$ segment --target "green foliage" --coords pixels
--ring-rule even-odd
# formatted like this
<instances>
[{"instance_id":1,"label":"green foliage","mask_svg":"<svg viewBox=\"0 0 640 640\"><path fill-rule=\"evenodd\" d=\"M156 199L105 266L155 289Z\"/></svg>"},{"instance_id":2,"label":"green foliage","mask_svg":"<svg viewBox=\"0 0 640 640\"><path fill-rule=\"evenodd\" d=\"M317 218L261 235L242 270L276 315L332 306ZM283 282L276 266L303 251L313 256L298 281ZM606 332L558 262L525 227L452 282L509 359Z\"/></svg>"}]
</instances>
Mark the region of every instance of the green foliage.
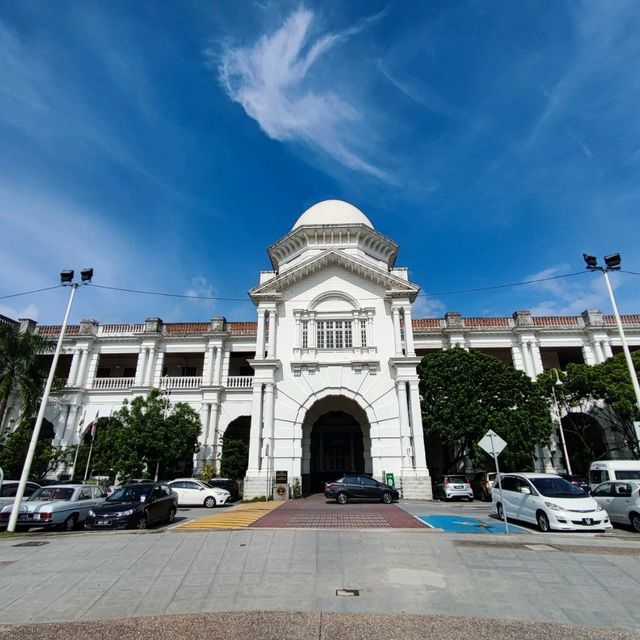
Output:
<instances>
[{"instance_id":1,"label":"green foliage","mask_svg":"<svg viewBox=\"0 0 640 640\"><path fill-rule=\"evenodd\" d=\"M297 499L302 497L302 492L300 478L295 476L292 480L292 495L294 499Z\"/></svg>"},{"instance_id":2,"label":"green foliage","mask_svg":"<svg viewBox=\"0 0 640 640\"><path fill-rule=\"evenodd\" d=\"M266 496L258 496L248 500L243 500L240 502L245 503L266 502L267 502L267 500Z\"/></svg>"},{"instance_id":3,"label":"green foliage","mask_svg":"<svg viewBox=\"0 0 640 640\"><path fill-rule=\"evenodd\" d=\"M547 398L552 404L554 392L562 415L566 415L563 425L568 424L569 431L575 435L592 455L592 460L597 457L597 452L590 449L589 432L592 422L590 415L595 404L599 406L603 415L613 430L618 433L625 449L629 450L636 458L640 457L640 451L635 435L633 422L640 419L634 391L624 354L620 353L600 364L593 366L582 364L569 364L565 372L559 373L563 385L556 385L556 377L553 371L547 371L540 375L537 381ZM640 372L640 352L636 351L631 355L636 373Z\"/></svg>"},{"instance_id":4,"label":"green foliage","mask_svg":"<svg viewBox=\"0 0 640 640\"><path fill-rule=\"evenodd\" d=\"M45 365L40 355L54 350L54 343L39 335L28 332L21 333L8 324L0 324L0 425L2 423L8 400L12 392L16 392L20 400L21 411L19 419L23 420L35 415L48 374L48 369Z\"/></svg>"},{"instance_id":5,"label":"green foliage","mask_svg":"<svg viewBox=\"0 0 640 640\"><path fill-rule=\"evenodd\" d=\"M491 465L490 458L475 445L488 429L492 429L509 444L500 457L501 468L505 470L529 468L535 455L535 445L548 443L553 429L546 400L541 392L525 373L505 364L497 358L473 350L467 351L460 348L452 348L425 356L419 368L422 402L423 424L426 433L439 439L442 444L447 470L455 471L460 462L469 457L479 466Z\"/></svg>"},{"instance_id":6,"label":"green foliage","mask_svg":"<svg viewBox=\"0 0 640 640\"><path fill-rule=\"evenodd\" d=\"M159 477L188 460L199 450L198 437L201 431L201 425L197 412L185 403L178 403L169 407L167 399L159 390L153 389L147 398L138 396L113 415L110 420L103 418L99 420L93 454L93 473L113 473L123 478L142 477L145 472L153 477L157 465L160 471Z\"/></svg>"},{"instance_id":7,"label":"green foliage","mask_svg":"<svg viewBox=\"0 0 640 640\"><path fill-rule=\"evenodd\" d=\"M216 471L217 471L215 463L207 461L203 466L200 472L199 476L202 481L206 482L210 480L216 476Z\"/></svg>"},{"instance_id":8,"label":"green foliage","mask_svg":"<svg viewBox=\"0 0 640 640\"><path fill-rule=\"evenodd\" d=\"M3 470L6 478L20 478L33 433L34 420L30 422L23 422L12 432L5 435L0 446L0 466ZM67 461L67 452L56 448L52 445L51 438L45 436L41 429L30 471L30 477L36 480L40 480L50 471L56 468L60 462Z\"/></svg>"},{"instance_id":9,"label":"green foliage","mask_svg":"<svg viewBox=\"0 0 640 640\"><path fill-rule=\"evenodd\" d=\"M222 452L220 466L220 470L222 477L226 477L237 480L244 478L248 465L249 446L243 440L231 439L224 439L222 445Z\"/></svg>"}]
</instances>

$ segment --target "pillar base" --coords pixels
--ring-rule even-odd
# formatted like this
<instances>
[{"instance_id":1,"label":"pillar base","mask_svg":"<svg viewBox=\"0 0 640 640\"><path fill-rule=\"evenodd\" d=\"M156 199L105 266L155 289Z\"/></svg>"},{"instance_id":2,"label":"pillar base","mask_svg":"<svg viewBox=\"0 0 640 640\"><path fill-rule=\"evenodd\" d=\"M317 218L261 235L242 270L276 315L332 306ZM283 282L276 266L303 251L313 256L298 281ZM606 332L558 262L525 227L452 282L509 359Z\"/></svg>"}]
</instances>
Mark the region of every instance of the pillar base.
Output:
<instances>
[{"instance_id":1,"label":"pillar base","mask_svg":"<svg viewBox=\"0 0 640 640\"><path fill-rule=\"evenodd\" d=\"M252 473L248 470L246 476L245 476L243 488L243 500L249 500L260 497L270 497L270 493L268 490L268 485L266 475L261 475L259 471L255 471Z\"/></svg>"},{"instance_id":2,"label":"pillar base","mask_svg":"<svg viewBox=\"0 0 640 640\"><path fill-rule=\"evenodd\" d=\"M427 474L415 472L407 475L403 474L401 477L401 496L406 499L429 500L433 500L432 492L431 477Z\"/></svg>"}]
</instances>

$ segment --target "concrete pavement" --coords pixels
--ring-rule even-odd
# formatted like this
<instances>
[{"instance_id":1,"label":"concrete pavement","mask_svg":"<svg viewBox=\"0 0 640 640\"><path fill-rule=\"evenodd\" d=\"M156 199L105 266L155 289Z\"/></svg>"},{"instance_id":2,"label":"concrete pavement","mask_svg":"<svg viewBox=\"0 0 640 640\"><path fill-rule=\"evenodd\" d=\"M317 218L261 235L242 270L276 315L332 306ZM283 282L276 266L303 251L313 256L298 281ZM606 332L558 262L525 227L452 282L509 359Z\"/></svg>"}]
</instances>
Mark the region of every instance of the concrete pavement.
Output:
<instances>
[{"instance_id":1,"label":"concrete pavement","mask_svg":"<svg viewBox=\"0 0 640 640\"><path fill-rule=\"evenodd\" d=\"M640 544L635 541L561 534L505 536L425 534L423 530L290 530L246 529L237 531L167 531L33 535L0 539L0 620L3 624L60 621L113 619L170 614L263 611L320 613L464 615L468 617L623 628L640 631L640 607L636 606L640 589ZM359 596L337 596L339 589L358 589ZM47 542L41 546L19 546L26 542Z\"/></svg>"}]
</instances>

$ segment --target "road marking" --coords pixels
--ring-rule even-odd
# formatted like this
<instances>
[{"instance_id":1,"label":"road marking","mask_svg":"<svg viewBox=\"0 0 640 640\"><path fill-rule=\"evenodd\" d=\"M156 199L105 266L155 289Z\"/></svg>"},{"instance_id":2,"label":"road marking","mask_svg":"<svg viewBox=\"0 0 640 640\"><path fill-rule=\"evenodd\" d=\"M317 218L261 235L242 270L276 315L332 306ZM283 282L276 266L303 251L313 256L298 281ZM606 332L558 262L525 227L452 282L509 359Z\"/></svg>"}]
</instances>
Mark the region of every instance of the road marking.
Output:
<instances>
[{"instance_id":1,"label":"road marking","mask_svg":"<svg viewBox=\"0 0 640 640\"><path fill-rule=\"evenodd\" d=\"M231 510L221 512L217 512L176 526L173 530L207 530L236 529L248 527L266 514L283 505L285 502L273 501L262 503L249 503L238 506Z\"/></svg>"}]
</instances>

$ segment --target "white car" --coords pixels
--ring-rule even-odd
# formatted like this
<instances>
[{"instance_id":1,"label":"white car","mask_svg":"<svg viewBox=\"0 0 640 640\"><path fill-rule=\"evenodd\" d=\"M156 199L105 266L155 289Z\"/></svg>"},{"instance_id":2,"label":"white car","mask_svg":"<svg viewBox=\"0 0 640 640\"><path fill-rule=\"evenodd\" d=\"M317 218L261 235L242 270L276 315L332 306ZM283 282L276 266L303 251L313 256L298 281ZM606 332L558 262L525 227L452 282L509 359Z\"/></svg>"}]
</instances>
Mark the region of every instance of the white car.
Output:
<instances>
[{"instance_id":1,"label":"white car","mask_svg":"<svg viewBox=\"0 0 640 640\"><path fill-rule=\"evenodd\" d=\"M602 508L606 510L612 522L629 525L630 524L635 531L640 532L640 480L629 480L625 481L606 482L599 485L592 490L592 496Z\"/></svg>"},{"instance_id":2,"label":"white car","mask_svg":"<svg viewBox=\"0 0 640 640\"><path fill-rule=\"evenodd\" d=\"M211 509L217 505L224 505L228 503L230 499L230 492L224 489L209 486L205 483L196 478L179 478L167 483L172 490L177 494L179 506L204 506Z\"/></svg>"},{"instance_id":3,"label":"white car","mask_svg":"<svg viewBox=\"0 0 640 640\"><path fill-rule=\"evenodd\" d=\"M501 475L499 480L495 482L492 493L492 502L500 518L507 517L536 524L543 533L551 530L570 530L589 531L611 529L612 526L607 513L591 496L558 475L538 473L510 473Z\"/></svg>"}]
</instances>

